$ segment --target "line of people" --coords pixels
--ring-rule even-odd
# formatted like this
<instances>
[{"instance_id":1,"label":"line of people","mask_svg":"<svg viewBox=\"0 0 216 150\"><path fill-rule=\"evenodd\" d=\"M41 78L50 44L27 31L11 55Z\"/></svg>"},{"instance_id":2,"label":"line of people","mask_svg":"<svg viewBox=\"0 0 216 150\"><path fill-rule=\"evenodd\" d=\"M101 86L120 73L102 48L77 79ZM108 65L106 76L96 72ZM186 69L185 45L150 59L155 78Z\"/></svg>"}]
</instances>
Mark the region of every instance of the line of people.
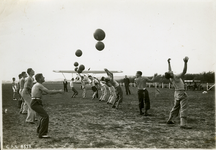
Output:
<instances>
[{"instance_id":1,"label":"line of people","mask_svg":"<svg viewBox=\"0 0 216 150\"><path fill-rule=\"evenodd\" d=\"M35 73L33 69L29 68L27 71L28 75L24 72L20 75L19 86L18 85L19 92L21 96L22 102L21 106L20 113L27 114L26 122L28 123L35 124L35 121L37 121L37 113L41 117L39 125L37 131L39 138L48 138L48 129L49 117L48 115L42 106L42 94L54 94L63 93L63 90L49 90L42 85L45 80L42 74L38 74L35 76L37 83L33 85L34 80L33 77ZM165 73L165 77L173 84L175 88L174 99L174 105L171 111L168 119L166 124L172 124L176 123L173 121L180 113L180 128L187 129L191 129L191 127L187 125L188 97L184 87L184 83L182 78L187 71L187 64L189 57L183 58L184 64L183 72L179 74L173 74L170 63L170 59L168 59L168 72ZM108 70L109 69L104 69L108 77L103 77L99 80L91 76L81 76L81 86L83 91L82 95L84 99L86 95L86 91L85 84L87 79L89 79L93 93L92 98L98 97L98 91L97 84L99 84L102 90L102 94L99 100L104 101L107 94L107 87L112 91L108 100L107 103L112 103L112 108L118 109L123 100L123 93L122 89L119 84L114 78L113 73ZM146 88L146 81L154 81L157 76L157 74L154 75L152 79L142 76L142 71L137 71L135 81L139 103L139 107L140 115L148 116L149 115L147 111L150 109L150 101L148 91ZM73 98L79 93L75 89L73 85L74 79L70 83L71 87L74 92L72 96ZM13 79L12 88L13 90L17 88L15 83L15 79ZM144 114L143 110L144 108Z\"/></svg>"}]
</instances>

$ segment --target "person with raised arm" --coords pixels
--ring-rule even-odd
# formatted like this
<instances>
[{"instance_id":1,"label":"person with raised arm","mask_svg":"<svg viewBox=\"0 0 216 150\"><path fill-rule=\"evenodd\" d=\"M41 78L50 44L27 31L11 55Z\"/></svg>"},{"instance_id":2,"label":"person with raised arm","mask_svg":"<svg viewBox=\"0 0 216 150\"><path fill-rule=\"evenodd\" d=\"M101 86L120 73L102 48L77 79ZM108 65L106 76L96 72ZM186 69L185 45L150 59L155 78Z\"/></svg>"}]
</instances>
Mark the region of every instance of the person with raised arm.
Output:
<instances>
[{"instance_id":1,"label":"person with raised arm","mask_svg":"<svg viewBox=\"0 0 216 150\"><path fill-rule=\"evenodd\" d=\"M174 124L174 121L173 121L180 113L180 128L187 129L191 129L191 127L187 126L188 105L188 98L186 91L185 93L184 83L182 79L182 77L186 74L187 70L187 64L189 59L190 58L186 57L183 59L184 63L184 67L182 73L178 74L174 74L171 68L170 60L172 60L169 57L168 62L168 69L169 71L165 73L165 78L169 80L173 85L175 89L174 96L174 105L171 111L170 112L169 118L167 122L167 124Z\"/></svg>"}]
</instances>

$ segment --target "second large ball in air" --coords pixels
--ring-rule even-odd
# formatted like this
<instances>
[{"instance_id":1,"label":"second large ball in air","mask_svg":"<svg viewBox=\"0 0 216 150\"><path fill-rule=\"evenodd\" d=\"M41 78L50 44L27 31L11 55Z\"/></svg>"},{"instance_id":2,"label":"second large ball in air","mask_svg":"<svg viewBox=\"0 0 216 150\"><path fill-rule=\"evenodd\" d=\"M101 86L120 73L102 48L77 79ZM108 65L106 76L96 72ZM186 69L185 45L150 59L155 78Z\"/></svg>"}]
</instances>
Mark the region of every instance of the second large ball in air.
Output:
<instances>
[{"instance_id":1,"label":"second large ball in air","mask_svg":"<svg viewBox=\"0 0 216 150\"><path fill-rule=\"evenodd\" d=\"M102 51L105 47L104 43L102 42L97 42L95 46L97 50Z\"/></svg>"}]
</instances>

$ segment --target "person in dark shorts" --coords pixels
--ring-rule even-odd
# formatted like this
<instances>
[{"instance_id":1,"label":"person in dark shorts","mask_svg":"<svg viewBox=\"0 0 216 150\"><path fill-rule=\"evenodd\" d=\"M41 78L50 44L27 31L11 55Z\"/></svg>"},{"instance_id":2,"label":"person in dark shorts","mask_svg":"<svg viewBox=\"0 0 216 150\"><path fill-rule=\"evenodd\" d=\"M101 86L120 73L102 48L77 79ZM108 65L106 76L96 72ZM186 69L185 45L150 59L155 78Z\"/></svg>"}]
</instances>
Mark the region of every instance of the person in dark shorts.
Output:
<instances>
[{"instance_id":1,"label":"person in dark shorts","mask_svg":"<svg viewBox=\"0 0 216 150\"><path fill-rule=\"evenodd\" d=\"M137 87L138 91L139 107L140 115L144 115L143 114L146 116L148 116L149 115L147 111L150 109L150 100L149 96L148 91L146 88L146 83L147 81L151 82L155 80L155 76L156 78L157 74L154 75L152 79L150 79L146 77L142 77L142 73L141 71L137 71L135 81L135 83ZM142 111L143 107L144 109L144 114Z\"/></svg>"},{"instance_id":2,"label":"person in dark shorts","mask_svg":"<svg viewBox=\"0 0 216 150\"><path fill-rule=\"evenodd\" d=\"M48 132L49 116L45 110L44 109L42 103L42 95L45 94L54 94L63 93L63 90L49 90L42 85L43 82L45 82L45 80L42 74L37 74L36 73L35 78L37 82L37 83L33 85L31 95L32 95L31 108L33 110L41 117L39 124L39 126L37 128L38 137L41 138L48 138L51 136L48 136Z\"/></svg>"},{"instance_id":3,"label":"person in dark shorts","mask_svg":"<svg viewBox=\"0 0 216 150\"><path fill-rule=\"evenodd\" d=\"M131 93L129 87L130 81L128 77L127 76L126 74L124 79L123 79L126 93L126 95L130 95Z\"/></svg>"}]
</instances>

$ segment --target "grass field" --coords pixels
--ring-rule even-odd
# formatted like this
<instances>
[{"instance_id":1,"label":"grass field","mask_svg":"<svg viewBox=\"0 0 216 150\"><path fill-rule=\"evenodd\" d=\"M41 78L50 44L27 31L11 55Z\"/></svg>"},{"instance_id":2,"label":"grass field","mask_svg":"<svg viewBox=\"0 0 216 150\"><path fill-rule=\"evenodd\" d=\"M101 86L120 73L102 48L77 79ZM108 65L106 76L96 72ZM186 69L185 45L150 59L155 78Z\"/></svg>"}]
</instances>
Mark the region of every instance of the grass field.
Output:
<instances>
[{"instance_id":1,"label":"grass field","mask_svg":"<svg viewBox=\"0 0 216 150\"><path fill-rule=\"evenodd\" d=\"M91 101L90 97L93 91L88 90L86 99L80 98L81 92L80 88L77 87L79 94L77 98L73 99L70 98L72 92L70 91L62 95L44 95L43 100L44 106L50 116L49 131L49 135L53 138L47 139L40 139L37 137L36 130L37 124L34 125L25 123L25 115L19 114L19 110L17 107L17 101L12 100L11 84L3 84L2 88L3 98L3 110L7 109L8 112L2 114L3 118L3 148L20 148L23 144L29 148L215 148L215 98L214 91L210 91L208 94L204 94L200 91L188 91L189 99L189 114L188 123L194 128L190 130L179 129L179 119L176 119L176 124L173 126L167 126L165 123L173 104L173 90L167 89L160 89L161 93L155 99L154 88L149 88L151 103L151 108L149 112L152 116L145 117L139 115L138 106L138 102L135 88L131 86L132 95L128 96L124 95L124 99L118 110L112 108L104 102L100 102L96 99ZM62 88L62 84L47 84L43 84L50 89L58 89Z\"/></svg>"}]
</instances>

